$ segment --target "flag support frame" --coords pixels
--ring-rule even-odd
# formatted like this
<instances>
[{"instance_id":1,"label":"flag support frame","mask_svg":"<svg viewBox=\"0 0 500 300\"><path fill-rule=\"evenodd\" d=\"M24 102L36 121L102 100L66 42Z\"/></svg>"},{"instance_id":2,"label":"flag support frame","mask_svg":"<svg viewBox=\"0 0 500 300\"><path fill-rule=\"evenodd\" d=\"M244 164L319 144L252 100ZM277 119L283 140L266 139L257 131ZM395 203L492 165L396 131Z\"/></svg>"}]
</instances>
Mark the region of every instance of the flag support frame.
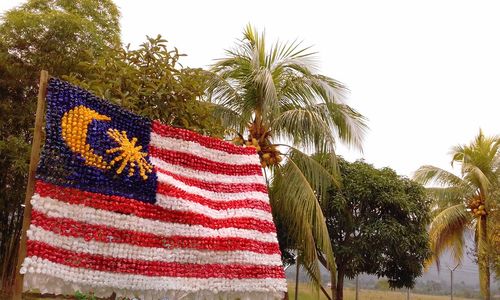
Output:
<instances>
[{"instance_id":1,"label":"flag support frame","mask_svg":"<svg viewBox=\"0 0 500 300\"><path fill-rule=\"evenodd\" d=\"M23 223L18 250L18 257L14 282L13 300L21 300L23 292L23 274L20 273L21 266L26 256L27 231L30 225L32 207L30 201L34 193L35 173L40 157L42 137L42 131L45 112L45 100L48 86L49 74L45 69L40 72L39 86L35 119L35 123L33 135L29 168L28 179L24 204Z\"/></svg>"}]
</instances>

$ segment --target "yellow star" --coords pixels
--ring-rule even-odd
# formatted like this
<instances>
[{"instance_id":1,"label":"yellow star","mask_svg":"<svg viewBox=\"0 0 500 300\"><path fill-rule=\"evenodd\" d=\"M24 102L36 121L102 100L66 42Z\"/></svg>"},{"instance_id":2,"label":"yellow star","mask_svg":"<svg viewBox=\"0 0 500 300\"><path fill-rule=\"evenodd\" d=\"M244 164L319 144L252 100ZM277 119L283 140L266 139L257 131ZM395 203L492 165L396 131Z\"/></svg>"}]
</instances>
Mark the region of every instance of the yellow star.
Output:
<instances>
[{"instance_id":1,"label":"yellow star","mask_svg":"<svg viewBox=\"0 0 500 300\"><path fill-rule=\"evenodd\" d=\"M148 163L146 159L147 153L141 151L143 146L136 146L137 140L135 137L129 140L125 131L120 132L116 129L108 129L107 133L111 138L119 144L119 146L106 151L106 153L111 154L118 152L121 153L113 159L109 164L112 166L116 163L121 161L121 165L116 171L117 174L121 174L125 167L130 164L128 177L133 176L136 167L139 169L140 175L145 181L148 178L147 173L151 173L153 169L152 165Z\"/></svg>"}]
</instances>

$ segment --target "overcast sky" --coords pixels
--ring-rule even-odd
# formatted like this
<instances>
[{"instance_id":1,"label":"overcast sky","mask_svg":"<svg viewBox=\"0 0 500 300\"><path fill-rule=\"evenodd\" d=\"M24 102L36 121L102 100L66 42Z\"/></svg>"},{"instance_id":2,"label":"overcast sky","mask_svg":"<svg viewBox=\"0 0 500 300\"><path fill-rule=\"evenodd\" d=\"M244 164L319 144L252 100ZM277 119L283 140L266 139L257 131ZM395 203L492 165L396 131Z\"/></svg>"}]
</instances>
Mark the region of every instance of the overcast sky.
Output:
<instances>
[{"instance_id":1,"label":"overcast sky","mask_svg":"<svg viewBox=\"0 0 500 300\"><path fill-rule=\"evenodd\" d=\"M351 91L348 103L367 117L370 129L366 136L363 153L340 147L338 152L349 159L363 158L378 167L389 166L401 174L409 176L421 165L428 163L449 169L448 149L455 144L470 142L481 127L489 135L500 134L499 110L500 88L500 3L493 1L399 1L255 1L121 1L116 1L121 10L122 39L124 43L139 44L149 35L162 34L172 46L189 55L181 62L190 67L205 67L224 55L224 50L233 46L236 39L240 38L244 26L249 22L261 29L265 29L269 40L302 40L320 54L320 72L346 84ZM0 0L0 13L17 5L23 1Z\"/></svg>"}]
</instances>

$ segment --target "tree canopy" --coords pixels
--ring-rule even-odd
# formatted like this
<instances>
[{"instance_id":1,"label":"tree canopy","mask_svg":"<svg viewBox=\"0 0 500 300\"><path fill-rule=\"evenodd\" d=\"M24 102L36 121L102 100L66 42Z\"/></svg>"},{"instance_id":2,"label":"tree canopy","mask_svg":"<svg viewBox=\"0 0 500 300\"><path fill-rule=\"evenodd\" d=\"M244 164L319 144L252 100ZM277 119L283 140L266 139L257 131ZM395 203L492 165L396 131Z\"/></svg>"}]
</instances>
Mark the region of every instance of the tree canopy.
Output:
<instances>
[{"instance_id":1,"label":"tree canopy","mask_svg":"<svg viewBox=\"0 0 500 300\"><path fill-rule=\"evenodd\" d=\"M0 30L1 42L13 59L17 60L24 65L33 67L37 71L44 69L54 76L60 76L66 74L70 71L77 71L79 62L86 61L92 56L97 56L107 49L120 44L119 10L113 2L109 0L98 1L90 0L67 1L63 0L30 0L19 7L6 12L3 16Z\"/></svg>"},{"instance_id":2,"label":"tree canopy","mask_svg":"<svg viewBox=\"0 0 500 300\"><path fill-rule=\"evenodd\" d=\"M425 260L429 257L428 236L426 227L430 219L430 201L425 195L423 187L407 178L399 176L390 168L377 169L362 160L351 163L339 158L339 164L342 187L333 187L328 193L328 200L324 207L324 213L337 265L338 274L336 282L336 290L337 300L343 299L342 290L344 277L352 278L361 273L367 273L387 278L391 288L413 287L416 278L422 274Z\"/></svg>"},{"instance_id":3,"label":"tree canopy","mask_svg":"<svg viewBox=\"0 0 500 300\"><path fill-rule=\"evenodd\" d=\"M212 108L208 103L203 101L210 77L209 73L201 69L183 68L178 62L184 56L175 48L168 48L166 40L159 36L155 38L147 37L147 40L136 49L132 49L128 46L111 48L101 55L80 64L80 69L85 76L75 72L64 78L77 85L91 91L95 94L139 114L167 124L197 131L209 135L221 137L224 131L219 121L212 116Z\"/></svg>"}]
</instances>

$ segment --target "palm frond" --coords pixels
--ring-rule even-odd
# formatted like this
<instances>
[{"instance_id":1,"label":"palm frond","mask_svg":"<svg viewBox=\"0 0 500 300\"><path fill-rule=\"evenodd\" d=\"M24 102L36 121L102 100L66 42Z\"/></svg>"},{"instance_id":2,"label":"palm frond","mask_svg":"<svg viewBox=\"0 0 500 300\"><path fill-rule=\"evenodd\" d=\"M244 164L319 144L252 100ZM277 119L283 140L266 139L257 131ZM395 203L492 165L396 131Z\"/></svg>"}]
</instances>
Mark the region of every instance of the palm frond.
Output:
<instances>
[{"instance_id":1,"label":"palm frond","mask_svg":"<svg viewBox=\"0 0 500 300\"><path fill-rule=\"evenodd\" d=\"M332 122L331 127L342 142L347 145L362 150L362 143L367 129L366 118L358 112L346 104L331 103L324 105L327 109Z\"/></svg>"},{"instance_id":2,"label":"palm frond","mask_svg":"<svg viewBox=\"0 0 500 300\"><path fill-rule=\"evenodd\" d=\"M467 162L462 163L462 173L465 174L463 178L472 183L474 186L478 187L482 194L486 196L488 193L491 183L489 179L478 166Z\"/></svg>"},{"instance_id":3,"label":"palm frond","mask_svg":"<svg viewBox=\"0 0 500 300\"><path fill-rule=\"evenodd\" d=\"M312 74L308 66L292 64L280 66L283 70L279 69L283 74L284 82L279 91L279 95L286 99L290 99L293 100L295 95L302 92L301 96L303 103L307 104L328 103L328 104L332 103L343 104L348 91L348 89L341 83L329 77L317 74Z\"/></svg>"},{"instance_id":4,"label":"palm frond","mask_svg":"<svg viewBox=\"0 0 500 300\"><path fill-rule=\"evenodd\" d=\"M325 103L343 103L345 97L348 90L343 84L333 79L323 75L314 74L312 75L306 76L310 82L310 85L317 95L318 94Z\"/></svg>"},{"instance_id":5,"label":"palm frond","mask_svg":"<svg viewBox=\"0 0 500 300\"><path fill-rule=\"evenodd\" d=\"M289 70L282 70L281 76L282 80L278 87L278 92L281 104L282 104L283 108L301 108L317 104L317 96L314 91L310 86L308 81L302 76L297 76L296 73Z\"/></svg>"},{"instance_id":6,"label":"palm frond","mask_svg":"<svg viewBox=\"0 0 500 300\"><path fill-rule=\"evenodd\" d=\"M273 210L273 214L279 214L280 220L287 224L288 231L294 233L295 243L300 251L303 252L304 263L313 266L317 259L316 249L324 253L331 271L335 273L335 262L327 228L325 223L323 214L315 192L306 177L301 170L293 160L289 159L283 165L275 169L273 180L270 191L271 206ZM315 243L308 242L311 235L314 239Z\"/></svg>"},{"instance_id":7,"label":"palm frond","mask_svg":"<svg viewBox=\"0 0 500 300\"><path fill-rule=\"evenodd\" d=\"M458 204L445 209L434 218L430 225L429 234L430 247L433 254L431 259L428 263L434 261L439 269L439 257L445 250L450 249L456 262L461 264L464 252L464 232L469 225L471 218L471 214L467 212L464 204Z\"/></svg>"},{"instance_id":8,"label":"palm frond","mask_svg":"<svg viewBox=\"0 0 500 300\"><path fill-rule=\"evenodd\" d=\"M500 136L494 136L488 137L483 134L482 130L480 130L474 141L467 145L457 145L451 149L452 159L452 164L457 163L461 163L461 171L463 176L467 176L470 181L479 188L480 188L482 193L487 193L491 184L498 181L499 177L497 173L498 163L500 159L499 155L500 141Z\"/></svg>"},{"instance_id":9,"label":"palm frond","mask_svg":"<svg viewBox=\"0 0 500 300\"><path fill-rule=\"evenodd\" d=\"M315 52L308 52L312 47L307 47L299 48L303 43L295 41L290 43L286 43L278 41L272 45L269 53L266 57L266 61L265 66L272 70L279 70L291 65L296 65L301 67L307 70L315 71L317 68L316 63L317 61Z\"/></svg>"},{"instance_id":10,"label":"palm frond","mask_svg":"<svg viewBox=\"0 0 500 300\"><path fill-rule=\"evenodd\" d=\"M241 96L245 93L244 89L234 77L245 76L247 70L242 69L242 64L240 63L232 62L232 58L227 60L218 62L213 68L214 72L212 72L207 92L208 94L208 100L214 103L220 104L237 111L242 109L245 104L245 99ZM228 64L237 64L237 68L227 67ZM219 67L222 70L218 71Z\"/></svg>"},{"instance_id":11,"label":"palm frond","mask_svg":"<svg viewBox=\"0 0 500 300\"><path fill-rule=\"evenodd\" d=\"M335 138L327 120L325 120L321 114L314 110L303 108L296 108L284 112L271 123L272 133L276 138L284 140L290 140L294 147L298 147L317 152L331 152L335 150Z\"/></svg>"},{"instance_id":12,"label":"palm frond","mask_svg":"<svg viewBox=\"0 0 500 300\"><path fill-rule=\"evenodd\" d=\"M257 105L261 113L264 117L263 121L264 125L269 126L269 120L275 119L273 118L279 114L280 106L278 100L278 96L276 90L274 79L270 70L266 68L260 68L262 69L255 70L253 74L253 82L255 87L257 91L257 97L258 101Z\"/></svg>"},{"instance_id":13,"label":"palm frond","mask_svg":"<svg viewBox=\"0 0 500 300\"><path fill-rule=\"evenodd\" d=\"M297 167L302 173L317 196L321 203L326 203L322 201L327 195L327 190L332 187L338 187L341 185L340 180L340 175L335 154L333 153L320 153L310 156L305 154L296 148L290 147L290 149L286 156L290 160L294 162Z\"/></svg>"},{"instance_id":14,"label":"palm frond","mask_svg":"<svg viewBox=\"0 0 500 300\"><path fill-rule=\"evenodd\" d=\"M452 173L437 167L429 165L426 165L419 168L414 174L413 179L418 182L422 184L435 183L442 186L459 186L463 185L463 179L457 176Z\"/></svg>"},{"instance_id":15,"label":"palm frond","mask_svg":"<svg viewBox=\"0 0 500 300\"><path fill-rule=\"evenodd\" d=\"M213 110L213 114L215 118L221 120L222 125L227 129L231 129L239 133L244 132L247 123L242 120L245 120L241 118L241 114L225 106L219 104L213 103L208 103Z\"/></svg>"},{"instance_id":16,"label":"palm frond","mask_svg":"<svg viewBox=\"0 0 500 300\"><path fill-rule=\"evenodd\" d=\"M312 283L313 287L315 287L316 291L319 291L319 285L321 285L321 280L320 264L317 256L317 252L313 253L310 251L306 251L298 250L297 262L300 262L306 271L306 273L310 279ZM315 245L315 240L312 231L308 230L306 233L305 240L307 244Z\"/></svg>"},{"instance_id":17,"label":"palm frond","mask_svg":"<svg viewBox=\"0 0 500 300\"><path fill-rule=\"evenodd\" d=\"M469 195L467 191L456 186L451 187L443 187L427 188L426 191L427 195L432 199L436 207L433 211L436 215L448 207L464 203L464 201L468 199L474 195Z\"/></svg>"}]
</instances>

